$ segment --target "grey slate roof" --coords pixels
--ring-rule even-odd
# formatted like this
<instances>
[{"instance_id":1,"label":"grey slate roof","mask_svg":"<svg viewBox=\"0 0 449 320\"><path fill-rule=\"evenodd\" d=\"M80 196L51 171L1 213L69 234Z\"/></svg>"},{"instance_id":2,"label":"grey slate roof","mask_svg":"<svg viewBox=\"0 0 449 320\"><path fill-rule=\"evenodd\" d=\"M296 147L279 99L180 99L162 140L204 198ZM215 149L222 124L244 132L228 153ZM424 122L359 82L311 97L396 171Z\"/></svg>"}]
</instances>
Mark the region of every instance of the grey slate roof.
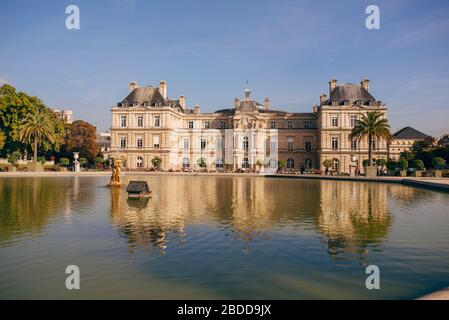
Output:
<instances>
[{"instance_id":1,"label":"grey slate roof","mask_svg":"<svg viewBox=\"0 0 449 320\"><path fill-rule=\"evenodd\" d=\"M126 191L132 193L146 193L150 190L146 181L130 181L127 187Z\"/></svg>"},{"instance_id":2,"label":"grey slate roof","mask_svg":"<svg viewBox=\"0 0 449 320\"><path fill-rule=\"evenodd\" d=\"M423 140L427 138L429 138L429 136L411 127L405 127L395 133L394 136L397 139L406 139Z\"/></svg>"},{"instance_id":3,"label":"grey slate roof","mask_svg":"<svg viewBox=\"0 0 449 320\"><path fill-rule=\"evenodd\" d=\"M345 84L337 85L332 91L328 100L323 104L327 105L331 105L333 101L337 101L338 105L342 105L345 101L349 101L349 103L353 103L357 101L360 101L362 105L367 105L370 101L375 102L376 100L368 91L359 84L354 84L348 83L350 84Z\"/></svg>"},{"instance_id":4,"label":"grey slate roof","mask_svg":"<svg viewBox=\"0 0 449 320\"><path fill-rule=\"evenodd\" d=\"M145 86L147 87L138 87L132 90L119 104L122 105L126 100L127 106L133 106L136 102L139 107L146 103L150 106L155 106L159 103L161 106L165 106L170 105L177 108L180 111L184 111L180 104L178 100L164 99L164 98L157 87Z\"/></svg>"}]
</instances>

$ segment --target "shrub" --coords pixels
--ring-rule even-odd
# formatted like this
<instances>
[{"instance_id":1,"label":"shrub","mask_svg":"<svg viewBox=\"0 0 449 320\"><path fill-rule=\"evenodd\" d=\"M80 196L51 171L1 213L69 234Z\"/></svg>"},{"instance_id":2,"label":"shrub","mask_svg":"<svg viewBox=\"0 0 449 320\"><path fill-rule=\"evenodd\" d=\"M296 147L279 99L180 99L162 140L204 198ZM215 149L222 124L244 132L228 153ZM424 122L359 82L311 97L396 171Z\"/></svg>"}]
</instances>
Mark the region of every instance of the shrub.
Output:
<instances>
[{"instance_id":1,"label":"shrub","mask_svg":"<svg viewBox=\"0 0 449 320\"><path fill-rule=\"evenodd\" d=\"M60 158L59 160L59 164L62 166L66 167L69 166L70 162L68 158Z\"/></svg>"},{"instance_id":2,"label":"shrub","mask_svg":"<svg viewBox=\"0 0 449 320\"><path fill-rule=\"evenodd\" d=\"M79 162L81 166L85 166L86 165L88 161L87 162L87 158L82 157L78 159Z\"/></svg>"},{"instance_id":3,"label":"shrub","mask_svg":"<svg viewBox=\"0 0 449 320\"><path fill-rule=\"evenodd\" d=\"M155 156L151 161L151 162L155 168L159 168L162 162L162 158L158 157L160 156Z\"/></svg>"},{"instance_id":4,"label":"shrub","mask_svg":"<svg viewBox=\"0 0 449 320\"><path fill-rule=\"evenodd\" d=\"M440 169L445 166L446 162L443 158L439 157L434 157L432 160L432 164L435 169Z\"/></svg>"},{"instance_id":5,"label":"shrub","mask_svg":"<svg viewBox=\"0 0 449 320\"><path fill-rule=\"evenodd\" d=\"M322 164L323 164L324 167L328 169L332 167L333 165L333 161L331 159L328 159L324 160Z\"/></svg>"},{"instance_id":6,"label":"shrub","mask_svg":"<svg viewBox=\"0 0 449 320\"><path fill-rule=\"evenodd\" d=\"M92 160L94 160L95 165L102 164L103 164L104 160L104 159L100 157L96 157Z\"/></svg>"},{"instance_id":7,"label":"shrub","mask_svg":"<svg viewBox=\"0 0 449 320\"><path fill-rule=\"evenodd\" d=\"M387 163L388 162L384 159L379 159L376 161L376 165L379 166L384 167Z\"/></svg>"},{"instance_id":8,"label":"shrub","mask_svg":"<svg viewBox=\"0 0 449 320\"><path fill-rule=\"evenodd\" d=\"M389 171L390 169L391 171L396 169L397 165L397 162L393 160L388 160L386 164L386 165Z\"/></svg>"},{"instance_id":9,"label":"shrub","mask_svg":"<svg viewBox=\"0 0 449 320\"><path fill-rule=\"evenodd\" d=\"M412 167L419 171L422 171L424 168L424 163L423 161L419 159L414 159L412 163Z\"/></svg>"},{"instance_id":10,"label":"shrub","mask_svg":"<svg viewBox=\"0 0 449 320\"><path fill-rule=\"evenodd\" d=\"M402 158L400 158L398 162L398 165L401 170L406 170L408 167L408 161L406 159Z\"/></svg>"},{"instance_id":11,"label":"shrub","mask_svg":"<svg viewBox=\"0 0 449 320\"><path fill-rule=\"evenodd\" d=\"M41 163L41 164L45 164L46 160L47 159L43 156L41 156L37 158L37 161Z\"/></svg>"},{"instance_id":12,"label":"shrub","mask_svg":"<svg viewBox=\"0 0 449 320\"><path fill-rule=\"evenodd\" d=\"M10 155L8 157L8 162L14 166L16 165L18 161L21 157L21 153L19 151L15 151Z\"/></svg>"},{"instance_id":13,"label":"shrub","mask_svg":"<svg viewBox=\"0 0 449 320\"><path fill-rule=\"evenodd\" d=\"M364 159L362 163L363 167L368 167L369 165L369 161L370 160L366 159L365 160Z\"/></svg>"}]
</instances>

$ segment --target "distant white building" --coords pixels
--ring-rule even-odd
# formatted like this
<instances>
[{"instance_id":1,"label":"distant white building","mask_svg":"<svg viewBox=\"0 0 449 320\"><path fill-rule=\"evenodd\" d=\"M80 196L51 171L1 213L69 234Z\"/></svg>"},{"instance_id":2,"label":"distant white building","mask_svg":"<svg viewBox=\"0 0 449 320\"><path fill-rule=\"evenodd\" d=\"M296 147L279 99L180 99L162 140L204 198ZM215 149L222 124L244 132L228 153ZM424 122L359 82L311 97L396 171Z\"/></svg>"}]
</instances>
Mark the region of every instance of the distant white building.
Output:
<instances>
[{"instance_id":1,"label":"distant white building","mask_svg":"<svg viewBox=\"0 0 449 320\"><path fill-rule=\"evenodd\" d=\"M96 134L96 141L100 148L101 153L105 153L111 150L111 132L107 131L103 132L101 132Z\"/></svg>"},{"instance_id":2,"label":"distant white building","mask_svg":"<svg viewBox=\"0 0 449 320\"><path fill-rule=\"evenodd\" d=\"M53 111L59 118L65 122L65 123L70 124L73 122L73 111L71 110L67 110L53 109Z\"/></svg>"}]
</instances>

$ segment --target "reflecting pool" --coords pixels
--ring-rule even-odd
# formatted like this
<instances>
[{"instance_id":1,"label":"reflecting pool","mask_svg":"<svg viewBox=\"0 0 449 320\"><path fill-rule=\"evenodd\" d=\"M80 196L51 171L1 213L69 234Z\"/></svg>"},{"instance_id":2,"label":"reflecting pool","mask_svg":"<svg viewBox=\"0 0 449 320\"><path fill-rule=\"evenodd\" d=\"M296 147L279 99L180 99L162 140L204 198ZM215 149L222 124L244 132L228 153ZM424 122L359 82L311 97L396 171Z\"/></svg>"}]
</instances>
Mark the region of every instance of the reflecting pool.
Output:
<instances>
[{"instance_id":1,"label":"reflecting pool","mask_svg":"<svg viewBox=\"0 0 449 320\"><path fill-rule=\"evenodd\" d=\"M124 176L125 182L132 180L146 180L152 190L152 197L145 200L128 200L124 188L107 188L108 177L66 177L24 178L0 177L0 298L70 298L214 299L312 299L316 298L409 299L449 286L449 194L394 184L250 177L186 176ZM81 290L65 289L65 267L76 264L81 270ZM365 285L365 267L372 264L380 268L381 290L366 290Z\"/></svg>"}]
</instances>

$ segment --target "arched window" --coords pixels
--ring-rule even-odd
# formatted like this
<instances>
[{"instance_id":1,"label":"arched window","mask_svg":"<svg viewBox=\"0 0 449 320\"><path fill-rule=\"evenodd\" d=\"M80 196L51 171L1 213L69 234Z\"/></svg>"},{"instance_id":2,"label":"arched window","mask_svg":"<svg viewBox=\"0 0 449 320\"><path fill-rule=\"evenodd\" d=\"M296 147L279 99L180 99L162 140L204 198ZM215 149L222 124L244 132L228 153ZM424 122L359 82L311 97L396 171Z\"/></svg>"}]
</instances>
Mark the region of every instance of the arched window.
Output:
<instances>
[{"instance_id":1,"label":"arched window","mask_svg":"<svg viewBox=\"0 0 449 320\"><path fill-rule=\"evenodd\" d=\"M136 159L136 164L137 168L142 168L143 166L143 158L140 156L139 155Z\"/></svg>"},{"instance_id":2,"label":"arched window","mask_svg":"<svg viewBox=\"0 0 449 320\"><path fill-rule=\"evenodd\" d=\"M295 164L294 161L294 159L290 158L289 158L286 163L287 167L287 169L293 169Z\"/></svg>"},{"instance_id":3,"label":"arched window","mask_svg":"<svg viewBox=\"0 0 449 320\"><path fill-rule=\"evenodd\" d=\"M339 160L336 158L334 158L333 161L333 169L336 171L340 170L339 169Z\"/></svg>"},{"instance_id":4,"label":"arched window","mask_svg":"<svg viewBox=\"0 0 449 320\"><path fill-rule=\"evenodd\" d=\"M248 158L244 157L246 158L243 158L242 164L242 168L246 168L245 169L249 168L249 162Z\"/></svg>"},{"instance_id":5,"label":"arched window","mask_svg":"<svg viewBox=\"0 0 449 320\"><path fill-rule=\"evenodd\" d=\"M215 164L217 169L218 168L223 168L223 162L222 158L217 158Z\"/></svg>"},{"instance_id":6,"label":"arched window","mask_svg":"<svg viewBox=\"0 0 449 320\"><path fill-rule=\"evenodd\" d=\"M308 169L312 169L312 160L310 158L306 158L304 164L305 164L305 168Z\"/></svg>"},{"instance_id":7,"label":"arched window","mask_svg":"<svg viewBox=\"0 0 449 320\"><path fill-rule=\"evenodd\" d=\"M189 158L188 157L184 157L182 163L183 168L189 168L190 164Z\"/></svg>"}]
</instances>

